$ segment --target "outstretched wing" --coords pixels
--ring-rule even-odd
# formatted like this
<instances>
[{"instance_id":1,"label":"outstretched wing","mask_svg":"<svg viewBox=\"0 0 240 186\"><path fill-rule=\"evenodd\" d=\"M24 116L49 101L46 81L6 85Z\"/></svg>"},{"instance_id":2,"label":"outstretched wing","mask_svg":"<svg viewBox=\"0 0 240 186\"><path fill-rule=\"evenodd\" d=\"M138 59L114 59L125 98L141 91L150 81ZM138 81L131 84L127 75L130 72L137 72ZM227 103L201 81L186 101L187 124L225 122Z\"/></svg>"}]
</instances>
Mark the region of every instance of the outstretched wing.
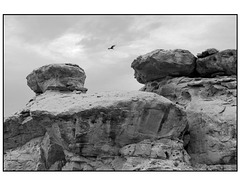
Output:
<instances>
[{"instance_id":1,"label":"outstretched wing","mask_svg":"<svg viewBox=\"0 0 240 186\"><path fill-rule=\"evenodd\" d=\"M117 45L113 45L109 48L107 49L112 49Z\"/></svg>"}]
</instances>

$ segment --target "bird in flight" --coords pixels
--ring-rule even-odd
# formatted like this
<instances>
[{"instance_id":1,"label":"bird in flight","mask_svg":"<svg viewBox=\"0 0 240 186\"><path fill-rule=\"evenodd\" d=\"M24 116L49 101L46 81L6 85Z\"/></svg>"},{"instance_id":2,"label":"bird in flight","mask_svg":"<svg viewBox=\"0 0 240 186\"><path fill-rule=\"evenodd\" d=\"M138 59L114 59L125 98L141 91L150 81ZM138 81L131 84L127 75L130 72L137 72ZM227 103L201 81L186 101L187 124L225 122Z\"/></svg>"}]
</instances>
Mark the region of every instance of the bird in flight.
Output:
<instances>
[{"instance_id":1,"label":"bird in flight","mask_svg":"<svg viewBox=\"0 0 240 186\"><path fill-rule=\"evenodd\" d=\"M108 47L108 50L112 49L113 50L116 45L112 45L109 49Z\"/></svg>"}]
</instances>

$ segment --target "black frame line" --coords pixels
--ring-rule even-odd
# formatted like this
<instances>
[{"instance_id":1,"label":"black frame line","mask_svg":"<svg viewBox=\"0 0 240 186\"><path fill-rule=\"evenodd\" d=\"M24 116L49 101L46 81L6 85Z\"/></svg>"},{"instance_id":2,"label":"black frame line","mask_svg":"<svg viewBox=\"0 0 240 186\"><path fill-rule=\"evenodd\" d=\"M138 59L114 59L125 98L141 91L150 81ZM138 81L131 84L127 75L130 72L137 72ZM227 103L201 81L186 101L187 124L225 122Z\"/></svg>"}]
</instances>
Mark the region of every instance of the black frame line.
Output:
<instances>
[{"instance_id":1,"label":"black frame line","mask_svg":"<svg viewBox=\"0 0 240 186\"><path fill-rule=\"evenodd\" d=\"M5 35L4 28L4 16L197 16L201 15L204 16L208 15L213 16L215 15L220 16L227 15L232 16L230 15L236 16L236 43L237 59L237 63L238 61L238 14L2 14L2 61L3 59L2 64L3 70L2 68L3 80L2 95L3 103L2 108L3 112L2 115L3 123L4 123L4 104L5 106L4 97L4 33ZM15 170L17 171L9 170L4 170L4 124L3 125L2 123L2 128L3 134L2 138L3 144L3 161L2 159L3 164L2 171L5 172L93 172L97 173L102 172L144 172L142 173L151 172L202 172L215 172L217 171L197 170L182 170L178 171L170 170L144 171L133 171L125 170L109 171L105 170L101 171L75 171L65 170L61 171L51 170L33 170L29 171L25 170ZM238 135L237 133L236 142L236 147L237 149L236 153L237 157L236 164L236 170L232 170L218 171L216 172L238 172ZM238 134L238 85L237 88L237 100L236 117L236 128ZM237 85L238 83L238 63L237 64Z\"/></svg>"}]
</instances>

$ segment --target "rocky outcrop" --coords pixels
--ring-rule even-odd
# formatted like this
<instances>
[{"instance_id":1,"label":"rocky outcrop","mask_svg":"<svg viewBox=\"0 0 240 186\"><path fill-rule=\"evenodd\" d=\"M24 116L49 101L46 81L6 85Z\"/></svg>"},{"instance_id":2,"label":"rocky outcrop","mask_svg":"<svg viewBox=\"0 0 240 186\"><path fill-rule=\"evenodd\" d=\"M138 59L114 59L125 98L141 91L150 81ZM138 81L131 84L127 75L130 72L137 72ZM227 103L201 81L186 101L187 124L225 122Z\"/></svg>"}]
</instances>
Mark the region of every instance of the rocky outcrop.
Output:
<instances>
[{"instance_id":1,"label":"rocky outcrop","mask_svg":"<svg viewBox=\"0 0 240 186\"><path fill-rule=\"evenodd\" d=\"M37 137L39 138L34 138L29 141L25 144L21 146L20 143L17 148L11 149L13 150L4 151L4 170L15 170L13 171L19 170L23 170L27 171L32 170L46 170L45 162L42 149L41 144L43 137Z\"/></svg>"},{"instance_id":2,"label":"rocky outcrop","mask_svg":"<svg viewBox=\"0 0 240 186\"><path fill-rule=\"evenodd\" d=\"M220 171L236 170L237 153L236 144L236 113L237 81L235 75L227 72L232 72L232 63L224 64L234 59L229 52L219 52L215 49L209 49L198 55L197 60L189 51L181 50L166 51L161 49L139 57L132 64L138 81L145 84L141 91L121 92L101 92L89 94L83 94L87 89L83 87L86 76L83 69L73 64L47 65L32 72L27 78L29 87L37 94L25 107L14 115L5 119L4 124L4 171L22 170L105 171L123 170L140 171L197 170ZM225 68L223 75L214 70L204 73L204 65L199 69L200 61L208 60L204 62L208 66L220 66ZM215 63L210 60L215 54L220 62Z\"/></svg>"},{"instance_id":3,"label":"rocky outcrop","mask_svg":"<svg viewBox=\"0 0 240 186\"><path fill-rule=\"evenodd\" d=\"M214 48L209 48L211 49L207 49L201 53L197 54L197 58L204 58L211 55L215 54L219 52L218 50Z\"/></svg>"},{"instance_id":4,"label":"rocky outcrop","mask_svg":"<svg viewBox=\"0 0 240 186\"><path fill-rule=\"evenodd\" d=\"M108 92L89 94L80 94L69 91L48 90L43 93L35 97L24 109L4 121L4 170L158 170L176 170L190 170L189 158L186 152L183 148L183 137L188 128L188 124L186 114L181 108L167 99L156 94L137 91L129 92Z\"/></svg>"},{"instance_id":5,"label":"rocky outcrop","mask_svg":"<svg viewBox=\"0 0 240 186\"><path fill-rule=\"evenodd\" d=\"M136 78L138 82L143 83L148 83L147 82L163 78L167 76L186 76L191 75L194 71L196 59L194 55L192 54L187 50L178 49L174 50L167 50L160 49L156 50L141 56L134 60L131 66L135 71L135 78Z\"/></svg>"},{"instance_id":6,"label":"rocky outcrop","mask_svg":"<svg viewBox=\"0 0 240 186\"><path fill-rule=\"evenodd\" d=\"M165 139L155 140L156 141L146 140L142 141L136 144L131 144L124 147L120 149L120 153L125 159L124 163L120 164L123 170L141 170L139 171L146 170L148 171L153 170L192 170L189 160L190 158L186 151L183 149L183 145L181 142L164 138Z\"/></svg>"},{"instance_id":7,"label":"rocky outcrop","mask_svg":"<svg viewBox=\"0 0 240 186\"><path fill-rule=\"evenodd\" d=\"M27 83L28 85L35 93L40 94L48 90L70 91L75 91L73 90L84 92L84 94L87 90L88 89L84 88L84 84L86 77L84 70L77 65L68 63L64 63L66 64L52 64L44 66L35 70L30 74L27 77Z\"/></svg>"},{"instance_id":8,"label":"rocky outcrop","mask_svg":"<svg viewBox=\"0 0 240 186\"><path fill-rule=\"evenodd\" d=\"M236 104L236 77L229 77L223 76L216 78L189 78L185 77L177 78L167 78L159 82L155 81L147 83L141 90L149 92L154 92L165 97L185 109L187 115L189 126L189 135L184 136L189 142L186 148L193 162L211 164L232 164L236 163Z\"/></svg>"},{"instance_id":9,"label":"rocky outcrop","mask_svg":"<svg viewBox=\"0 0 240 186\"><path fill-rule=\"evenodd\" d=\"M236 75L237 71L237 65L236 50L230 49L224 50L219 52L217 49L212 48L206 50L201 53L197 54L197 58L187 50L178 49L174 50L167 50L159 49L138 57L133 61L131 66L135 72L135 77L139 83L143 83L144 84L156 80L160 80L168 76L175 77L187 76L188 77L213 77L217 75Z\"/></svg>"},{"instance_id":10,"label":"rocky outcrop","mask_svg":"<svg viewBox=\"0 0 240 186\"><path fill-rule=\"evenodd\" d=\"M200 55L198 55L198 58L196 62L196 70L202 78L203 77L213 77L217 75L236 75L237 73L237 63L236 50L230 50L230 49L219 52L215 49L207 49L209 50L205 51Z\"/></svg>"},{"instance_id":11,"label":"rocky outcrop","mask_svg":"<svg viewBox=\"0 0 240 186\"><path fill-rule=\"evenodd\" d=\"M192 164L202 164L215 165L219 164L226 165L236 165L237 158L236 139L236 132L237 104L236 100L237 94L237 80L235 75L227 76L217 76L206 78L199 76L200 72L197 77L173 77L169 76L162 79L148 82L145 85L141 90L148 92L153 92L163 96L180 106L186 111L189 125L189 129L184 138L185 144L187 144L185 148L190 156ZM228 69L228 60L224 60L228 58L232 61L234 57L229 57L229 52L234 50L227 50L220 52L212 49L204 52L200 55L198 55L197 64L197 71L198 69L199 61L203 59L208 66L214 66L211 56L218 56L220 61L225 64L226 71L232 71L231 62ZM215 71L207 74L214 75ZM221 57L224 53L228 56ZM236 65L236 58L234 62Z\"/></svg>"}]
</instances>

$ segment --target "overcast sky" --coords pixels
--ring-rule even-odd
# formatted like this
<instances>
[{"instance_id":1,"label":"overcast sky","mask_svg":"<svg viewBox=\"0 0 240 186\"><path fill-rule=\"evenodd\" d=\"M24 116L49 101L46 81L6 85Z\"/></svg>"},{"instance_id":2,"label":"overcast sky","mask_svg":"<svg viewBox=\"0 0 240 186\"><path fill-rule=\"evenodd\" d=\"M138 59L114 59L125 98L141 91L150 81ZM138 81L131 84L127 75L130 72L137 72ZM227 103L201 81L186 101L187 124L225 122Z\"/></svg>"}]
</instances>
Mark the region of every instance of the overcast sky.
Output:
<instances>
[{"instance_id":1,"label":"overcast sky","mask_svg":"<svg viewBox=\"0 0 240 186\"><path fill-rule=\"evenodd\" d=\"M5 96L4 98L5 116L9 116L25 106L25 105L35 94L27 85L26 77L32 70L47 64L56 63L73 63L77 64L85 70L87 77L85 83L85 87L89 89L89 93L98 91L119 90L137 90L143 86L134 79L134 72L131 68L131 64L134 59L139 56L156 49L187 49L195 55L200 52L208 48L216 48L220 50L236 48L236 16L199 16L159 15L153 16L123 16L101 16L93 15L87 16L79 15L71 16L67 15L55 16L16 16L4 15L4 90ZM112 44L116 44L115 50L107 50Z\"/></svg>"}]
</instances>

